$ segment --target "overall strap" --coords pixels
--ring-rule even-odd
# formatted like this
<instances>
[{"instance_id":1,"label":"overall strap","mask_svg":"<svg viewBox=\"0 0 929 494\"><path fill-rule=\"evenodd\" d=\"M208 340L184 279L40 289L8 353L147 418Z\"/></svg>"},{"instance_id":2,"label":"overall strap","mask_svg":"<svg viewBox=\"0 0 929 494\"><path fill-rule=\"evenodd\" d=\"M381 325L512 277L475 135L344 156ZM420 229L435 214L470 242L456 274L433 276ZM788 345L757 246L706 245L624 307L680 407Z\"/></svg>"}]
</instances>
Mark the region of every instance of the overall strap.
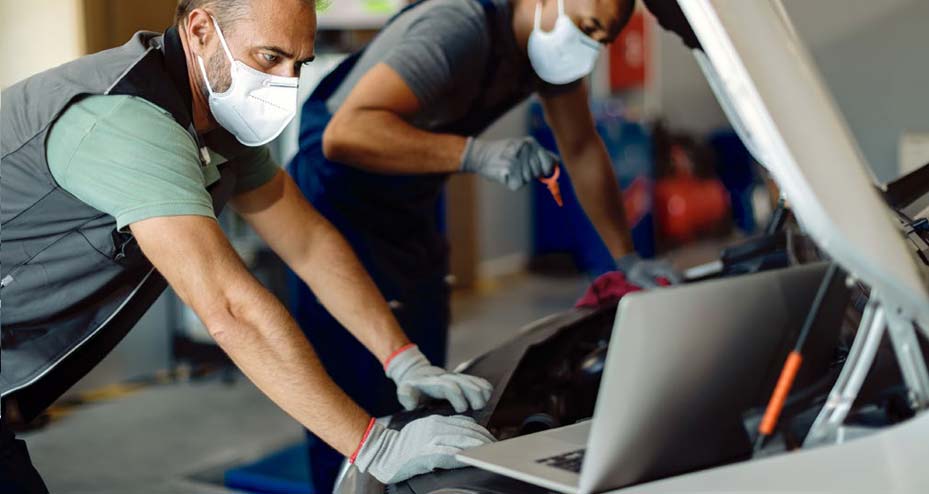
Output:
<instances>
[{"instance_id":1,"label":"overall strap","mask_svg":"<svg viewBox=\"0 0 929 494\"><path fill-rule=\"evenodd\" d=\"M356 64L367 48L367 45L349 56L345 59L332 71L324 77L314 90L309 99L315 101L327 101L339 87ZM427 0L418 0L402 8L402 9L387 20L381 29L385 29L396 19L403 14Z\"/></svg>"},{"instance_id":2,"label":"overall strap","mask_svg":"<svg viewBox=\"0 0 929 494\"><path fill-rule=\"evenodd\" d=\"M356 64L365 51L367 46L348 56L319 83L309 98L314 101L326 101L334 94ZM493 0L478 0L483 9L492 34L497 16L497 10ZM427 0L417 0L403 8L386 21L382 30L388 27L391 23L402 15L425 2ZM482 87L486 87L492 79L499 61L494 57L488 65L485 73Z\"/></svg>"}]
</instances>

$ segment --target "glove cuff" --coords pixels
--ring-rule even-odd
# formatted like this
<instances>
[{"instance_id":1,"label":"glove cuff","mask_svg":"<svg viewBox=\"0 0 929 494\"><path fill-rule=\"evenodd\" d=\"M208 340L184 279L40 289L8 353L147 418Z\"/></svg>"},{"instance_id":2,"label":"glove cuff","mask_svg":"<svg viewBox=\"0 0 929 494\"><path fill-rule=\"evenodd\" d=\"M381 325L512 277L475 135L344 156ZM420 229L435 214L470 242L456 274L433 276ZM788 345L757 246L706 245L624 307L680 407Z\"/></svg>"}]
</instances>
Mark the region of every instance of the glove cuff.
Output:
<instances>
[{"instance_id":1,"label":"glove cuff","mask_svg":"<svg viewBox=\"0 0 929 494\"><path fill-rule=\"evenodd\" d=\"M615 260L615 262L618 271L620 271L625 274L628 274L631 268L638 263L642 261L641 257L637 253L633 252L634 253L627 254Z\"/></svg>"},{"instance_id":2,"label":"glove cuff","mask_svg":"<svg viewBox=\"0 0 929 494\"><path fill-rule=\"evenodd\" d=\"M459 171L461 172L468 173L475 172L476 168L472 164L471 154L476 140L474 137L468 137L465 147L461 155L459 163Z\"/></svg>"},{"instance_id":3,"label":"glove cuff","mask_svg":"<svg viewBox=\"0 0 929 494\"><path fill-rule=\"evenodd\" d=\"M353 453L349 459L349 463L355 464L357 458L363 447L367 442L372 431L377 423L376 424L376 419L372 417L369 423L361 440Z\"/></svg>"},{"instance_id":4,"label":"glove cuff","mask_svg":"<svg viewBox=\"0 0 929 494\"><path fill-rule=\"evenodd\" d=\"M387 371L391 363L395 358L409 349L417 347L418 346L412 343L404 345L396 350L388 356L383 365L384 370Z\"/></svg>"},{"instance_id":5,"label":"glove cuff","mask_svg":"<svg viewBox=\"0 0 929 494\"><path fill-rule=\"evenodd\" d=\"M385 372L388 377L396 383L402 382L403 378L410 370L423 366L431 366L428 360L415 344L410 344L402 348L388 359L385 363Z\"/></svg>"},{"instance_id":6,"label":"glove cuff","mask_svg":"<svg viewBox=\"0 0 929 494\"><path fill-rule=\"evenodd\" d=\"M383 483L390 478L390 475L384 475L383 461L391 456L391 445L399 435L399 431L389 429L372 419L367 432L352 462L361 472L370 474Z\"/></svg>"}]
</instances>

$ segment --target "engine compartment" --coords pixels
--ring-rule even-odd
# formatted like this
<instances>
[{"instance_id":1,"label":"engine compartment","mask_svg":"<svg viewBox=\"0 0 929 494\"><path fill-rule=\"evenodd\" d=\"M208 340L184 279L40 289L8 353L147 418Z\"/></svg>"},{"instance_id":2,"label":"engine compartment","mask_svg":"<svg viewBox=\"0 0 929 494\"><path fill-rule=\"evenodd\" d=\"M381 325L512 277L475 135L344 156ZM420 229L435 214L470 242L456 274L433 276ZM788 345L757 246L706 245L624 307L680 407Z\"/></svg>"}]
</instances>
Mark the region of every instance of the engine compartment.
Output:
<instances>
[{"instance_id":1,"label":"engine compartment","mask_svg":"<svg viewBox=\"0 0 929 494\"><path fill-rule=\"evenodd\" d=\"M466 364L459 370L485 378L494 385L494 394L484 409L467 413L486 427L500 440L575 422L592 416L617 305L613 304L598 309L575 309L543 319L525 329L523 333L506 344ZM419 409L397 413L391 418L390 427L398 429L413 420L434 414L454 415L453 409L446 402L432 402Z\"/></svg>"},{"instance_id":2,"label":"engine compartment","mask_svg":"<svg viewBox=\"0 0 929 494\"><path fill-rule=\"evenodd\" d=\"M495 392L486 409L470 413L473 418L486 427L500 440L571 424L592 416L602 375L617 305L612 304L596 310L575 309L546 318L534 324L513 340L463 366L461 370L486 378L495 385ZM847 353L850 340L866 294L859 292L841 299L826 324L842 328L823 338L823 361L807 366L785 409L780 432L763 450L747 454L743 459L779 454L799 446L836 378ZM885 341L849 421L880 428L911 417L901 397L905 390L889 344ZM548 492L540 488L474 468L437 471L387 487L390 493L467 493ZM755 429L767 398L775 385L779 368L772 368L772 373L760 387L756 406L743 410L744 426L749 435ZM432 414L453 415L454 411L445 403L432 403L415 411L398 413L391 418L390 427L398 429L410 421Z\"/></svg>"}]
</instances>

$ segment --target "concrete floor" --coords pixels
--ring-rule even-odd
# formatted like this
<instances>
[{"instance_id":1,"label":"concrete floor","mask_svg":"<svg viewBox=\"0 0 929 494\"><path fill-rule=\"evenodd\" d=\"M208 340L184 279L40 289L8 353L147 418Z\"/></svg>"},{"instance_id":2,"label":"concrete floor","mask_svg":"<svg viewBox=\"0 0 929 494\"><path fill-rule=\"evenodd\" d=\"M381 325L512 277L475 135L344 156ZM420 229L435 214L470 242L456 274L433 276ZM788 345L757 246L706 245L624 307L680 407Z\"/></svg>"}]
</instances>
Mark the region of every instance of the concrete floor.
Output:
<instances>
[{"instance_id":1,"label":"concrete floor","mask_svg":"<svg viewBox=\"0 0 929 494\"><path fill-rule=\"evenodd\" d=\"M155 386L121 398L85 406L38 431L23 435L35 463L52 492L72 494L147 493L229 493L224 489L193 478L213 475L219 477L227 467L256 459L302 439L302 431L295 421L278 409L241 375L231 386L216 378L200 382ZM534 275L525 275L502 281L475 294L455 297L453 304L454 319L450 344L450 364L454 365L491 349L512 337L521 327L544 316L570 308L589 282L583 277L552 278Z\"/></svg>"}]
</instances>

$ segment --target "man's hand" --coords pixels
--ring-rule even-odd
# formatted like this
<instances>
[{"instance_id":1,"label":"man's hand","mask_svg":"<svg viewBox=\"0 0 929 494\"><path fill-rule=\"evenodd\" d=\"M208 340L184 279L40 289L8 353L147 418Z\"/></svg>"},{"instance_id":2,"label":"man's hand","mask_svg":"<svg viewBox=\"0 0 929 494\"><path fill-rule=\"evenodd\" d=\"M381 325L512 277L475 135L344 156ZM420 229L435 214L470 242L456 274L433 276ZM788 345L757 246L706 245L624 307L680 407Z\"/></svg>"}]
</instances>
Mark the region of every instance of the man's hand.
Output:
<instances>
[{"instance_id":1,"label":"man's hand","mask_svg":"<svg viewBox=\"0 0 929 494\"><path fill-rule=\"evenodd\" d=\"M625 277L632 283L646 289L653 288L662 285L661 280L665 280L669 284L677 284L682 282L682 276L667 260L645 260L634 253L622 257L616 261L618 269L625 274Z\"/></svg>"},{"instance_id":2,"label":"man's hand","mask_svg":"<svg viewBox=\"0 0 929 494\"><path fill-rule=\"evenodd\" d=\"M534 138L526 137L517 139L487 140L470 137L461 158L461 171L477 173L487 178L503 184L512 190L517 190L537 178L551 176L558 158L546 150Z\"/></svg>"},{"instance_id":3,"label":"man's hand","mask_svg":"<svg viewBox=\"0 0 929 494\"><path fill-rule=\"evenodd\" d=\"M410 345L388 360L385 366L387 376L397 384L398 399L405 410L413 410L422 403L424 397L448 400L457 413L463 413L470 408L476 410L483 408L491 397L493 387L489 382L479 377L449 372L444 369L431 365L416 345Z\"/></svg>"},{"instance_id":4,"label":"man's hand","mask_svg":"<svg viewBox=\"0 0 929 494\"><path fill-rule=\"evenodd\" d=\"M670 263L664 260L643 260L636 254L629 254L617 260L618 271L612 271L601 275L590 285L582 298L577 301L574 307L584 307L597 308L618 301L626 295L633 292L669 284L676 284L682 282L682 277L673 267Z\"/></svg>"},{"instance_id":5,"label":"man's hand","mask_svg":"<svg viewBox=\"0 0 929 494\"><path fill-rule=\"evenodd\" d=\"M437 415L416 420L408 424L399 431L386 429L382 424L372 421L356 453L350 460L363 472L369 473L382 483L389 484L405 480L416 475L427 473L437 468L446 469L460 468L466 466L455 459L455 455L465 449L476 447L493 442L494 438L487 430L469 418L461 416L447 417Z\"/></svg>"}]
</instances>

